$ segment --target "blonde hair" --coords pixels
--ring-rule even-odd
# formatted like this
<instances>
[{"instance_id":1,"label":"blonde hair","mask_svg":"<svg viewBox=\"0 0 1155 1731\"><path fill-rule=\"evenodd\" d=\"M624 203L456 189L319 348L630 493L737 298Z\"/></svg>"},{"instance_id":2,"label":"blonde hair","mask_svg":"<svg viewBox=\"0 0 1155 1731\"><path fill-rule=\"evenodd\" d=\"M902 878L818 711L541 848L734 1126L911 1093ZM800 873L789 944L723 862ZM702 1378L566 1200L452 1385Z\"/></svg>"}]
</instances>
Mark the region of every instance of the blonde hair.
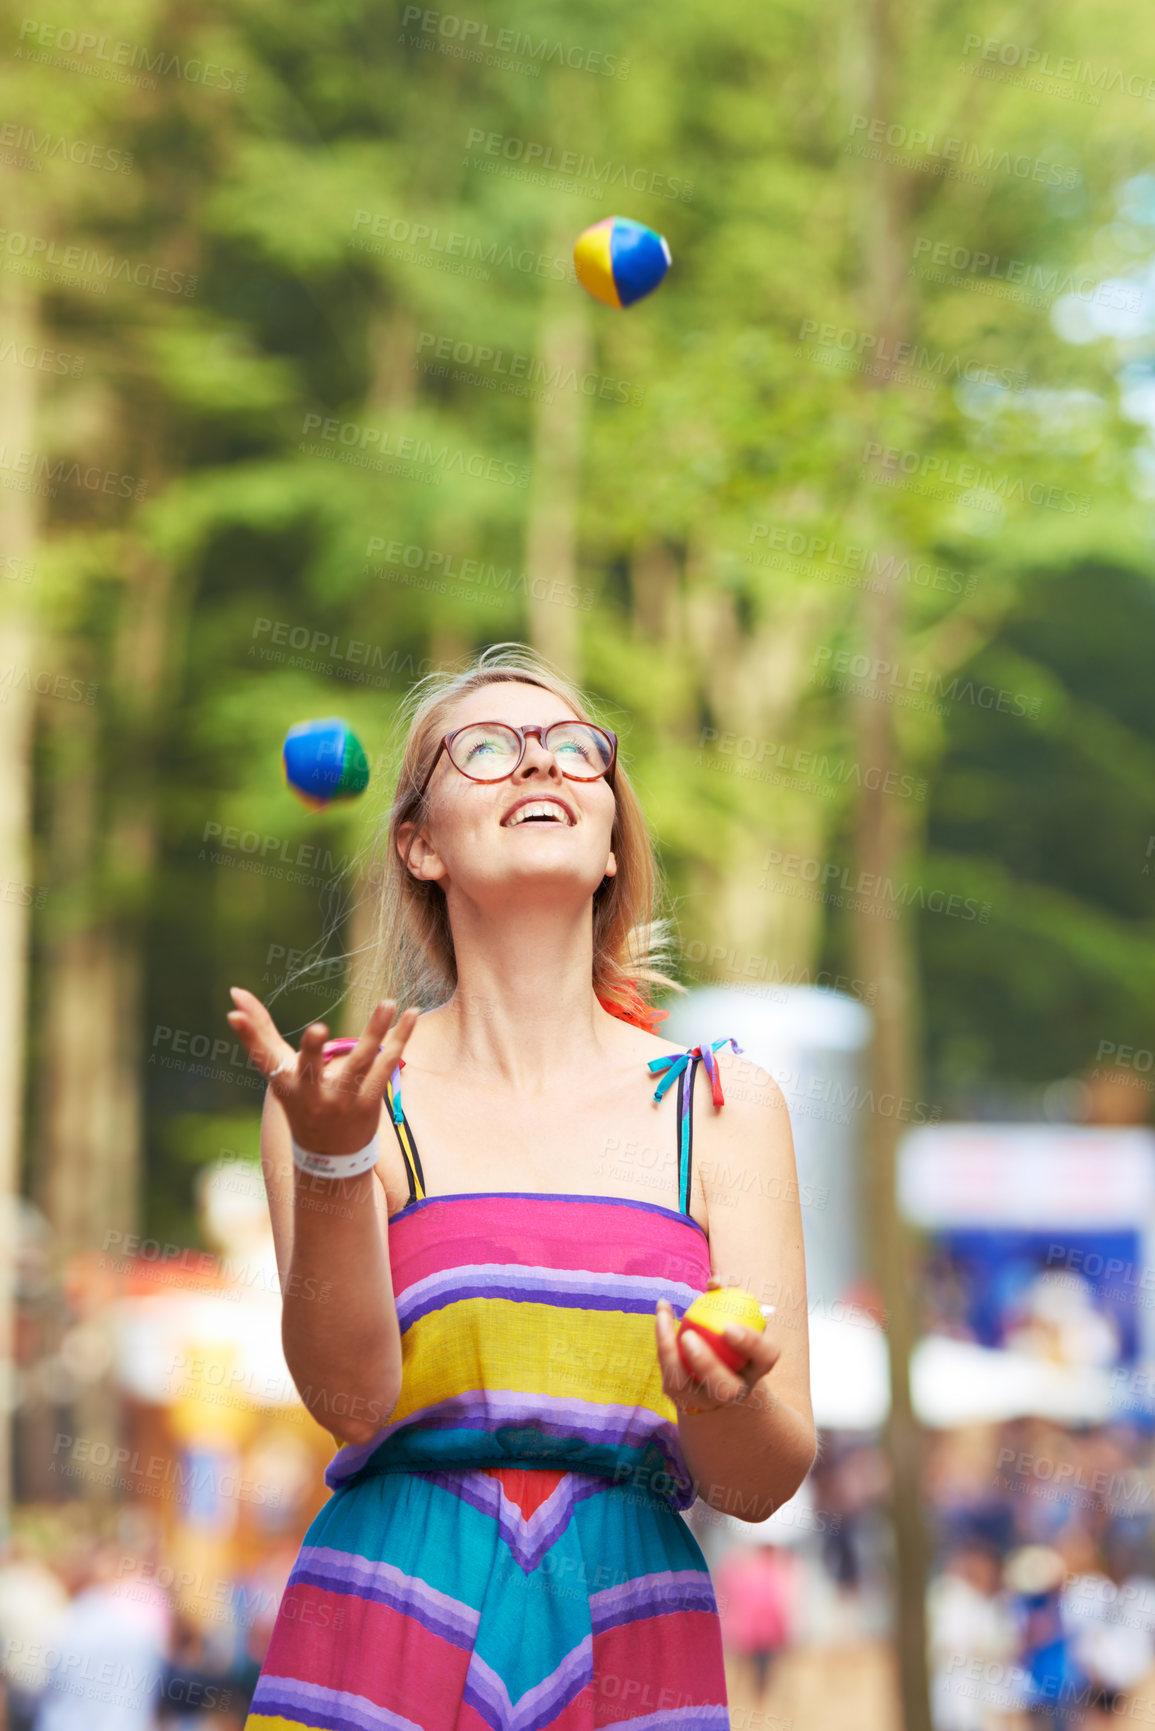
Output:
<instances>
[{"instance_id":1,"label":"blonde hair","mask_svg":"<svg viewBox=\"0 0 1155 1731\"><path fill-rule=\"evenodd\" d=\"M364 1004L384 995L428 1010L446 1001L457 987L457 967L446 898L439 884L412 876L397 845L401 825L422 820L428 805L417 795L460 698L487 685L510 682L536 685L561 699L580 720L604 726L576 685L530 648L516 642L488 646L459 671L438 670L419 680L403 702L397 721L398 735L404 733L396 790L375 855L372 879L377 890L373 936L358 958L355 1001ZM666 971L672 960L673 923L657 911L665 897L664 883L642 810L619 757L614 774L616 810L610 839L618 870L593 893L593 988L608 1006L638 1010L640 983L662 991L685 992Z\"/></svg>"}]
</instances>

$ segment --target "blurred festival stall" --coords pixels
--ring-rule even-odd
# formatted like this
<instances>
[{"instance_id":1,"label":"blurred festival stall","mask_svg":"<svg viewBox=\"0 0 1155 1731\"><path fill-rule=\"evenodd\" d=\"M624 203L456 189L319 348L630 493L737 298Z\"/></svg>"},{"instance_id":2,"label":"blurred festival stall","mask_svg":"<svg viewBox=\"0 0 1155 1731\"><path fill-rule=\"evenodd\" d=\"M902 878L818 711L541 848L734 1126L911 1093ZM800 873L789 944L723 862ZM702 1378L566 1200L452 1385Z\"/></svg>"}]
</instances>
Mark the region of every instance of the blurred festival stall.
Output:
<instances>
[{"instance_id":1,"label":"blurred festival stall","mask_svg":"<svg viewBox=\"0 0 1155 1731\"><path fill-rule=\"evenodd\" d=\"M198 1188L200 1224L213 1253L147 1240L131 1240L73 1258L63 1273L75 1359L82 1333L104 1343L105 1374L97 1379L107 1398L103 1427L74 1402L56 1406L56 1427L34 1470L25 1462L25 1501L50 1504L62 1498L88 1504L98 1531L101 1511L127 1506L148 1512L149 1539L136 1560L126 1551L122 1585L131 1596L159 1584L180 1616L230 1662L254 1668L262 1657L292 1561L309 1522L329 1496L321 1475L337 1444L303 1407L288 1372L281 1345L281 1296L260 1164L225 1159L204 1170Z\"/></svg>"}]
</instances>

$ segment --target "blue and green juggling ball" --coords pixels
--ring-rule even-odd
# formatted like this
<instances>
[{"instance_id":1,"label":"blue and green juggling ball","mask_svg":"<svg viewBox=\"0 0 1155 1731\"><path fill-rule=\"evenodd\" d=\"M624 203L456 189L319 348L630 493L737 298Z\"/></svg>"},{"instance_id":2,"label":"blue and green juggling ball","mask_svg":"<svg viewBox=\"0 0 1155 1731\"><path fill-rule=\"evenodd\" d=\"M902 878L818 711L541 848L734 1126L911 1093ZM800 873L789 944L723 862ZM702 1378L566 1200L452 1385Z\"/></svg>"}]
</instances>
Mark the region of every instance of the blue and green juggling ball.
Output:
<instances>
[{"instance_id":1,"label":"blue and green juggling ball","mask_svg":"<svg viewBox=\"0 0 1155 1731\"><path fill-rule=\"evenodd\" d=\"M574 263L578 280L593 297L612 307L624 309L654 291L664 278L671 264L671 251L664 237L642 224L619 216L613 216L594 224L579 235L574 248Z\"/></svg>"},{"instance_id":2,"label":"blue and green juggling ball","mask_svg":"<svg viewBox=\"0 0 1155 1731\"><path fill-rule=\"evenodd\" d=\"M286 782L309 810L319 810L335 801L356 798L366 789L369 779L369 767L365 751L348 724L338 717L301 722L289 729L283 745L283 763Z\"/></svg>"}]
</instances>

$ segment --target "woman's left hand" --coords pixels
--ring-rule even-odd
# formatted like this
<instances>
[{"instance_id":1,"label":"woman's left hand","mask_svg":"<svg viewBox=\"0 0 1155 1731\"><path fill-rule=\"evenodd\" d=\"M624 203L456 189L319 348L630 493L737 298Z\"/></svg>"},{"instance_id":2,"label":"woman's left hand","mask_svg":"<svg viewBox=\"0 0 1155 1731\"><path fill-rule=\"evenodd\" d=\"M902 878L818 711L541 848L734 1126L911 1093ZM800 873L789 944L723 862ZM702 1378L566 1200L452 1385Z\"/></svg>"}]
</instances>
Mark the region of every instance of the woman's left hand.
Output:
<instances>
[{"instance_id":1,"label":"woman's left hand","mask_svg":"<svg viewBox=\"0 0 1155 1731\"><path fill-rule=\"evenodd\" d=\"M658 1300L656 1320L657 1349L662 1371L663 1390L681 1415L717 1411L749 1400L754 1389L778 1361L781 1349L771 1336L737 1323L727 1323L722 1333L737 1349L750 1355L740 1371L732 1370L701 1335L690 1330L683 1338L683 1345L694 1369L691 1375L683 1365L677 1342L679 1321L667 1300ZM711 1275L707 1290L715 1290L723 1284Z\"/></svg>"}]
</instances>

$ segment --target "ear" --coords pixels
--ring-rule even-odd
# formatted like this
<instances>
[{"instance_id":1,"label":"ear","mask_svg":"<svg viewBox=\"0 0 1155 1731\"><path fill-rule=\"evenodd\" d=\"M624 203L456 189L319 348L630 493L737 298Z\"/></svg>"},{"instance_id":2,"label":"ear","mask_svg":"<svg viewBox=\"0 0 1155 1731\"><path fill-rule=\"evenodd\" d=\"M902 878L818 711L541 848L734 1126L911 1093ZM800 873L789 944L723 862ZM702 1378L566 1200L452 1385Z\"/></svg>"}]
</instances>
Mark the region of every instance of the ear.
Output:
<instances>
[{"instance_id":1,"label":"ear","mask_svg":"<svg viewBox=\"0 0 1155 1731\"><path fill-rule=\"evenodd\" d=\"M612 850L609 854L604 876L607 878L611 878L616 875L617 869L616 861Z\"/></svg>"},{"instance_id":2,"label":"ear","mask_svg":"<svg viewBox=\"0 0 1155 1731\"><path fill-rule=\"evenodd\" d=\"M411 876L422 881L438 881L446 875L446 866L418 825L412 822L407 822L398 827L397 848L399 856Z\"/></svg>"}]
</instances>

